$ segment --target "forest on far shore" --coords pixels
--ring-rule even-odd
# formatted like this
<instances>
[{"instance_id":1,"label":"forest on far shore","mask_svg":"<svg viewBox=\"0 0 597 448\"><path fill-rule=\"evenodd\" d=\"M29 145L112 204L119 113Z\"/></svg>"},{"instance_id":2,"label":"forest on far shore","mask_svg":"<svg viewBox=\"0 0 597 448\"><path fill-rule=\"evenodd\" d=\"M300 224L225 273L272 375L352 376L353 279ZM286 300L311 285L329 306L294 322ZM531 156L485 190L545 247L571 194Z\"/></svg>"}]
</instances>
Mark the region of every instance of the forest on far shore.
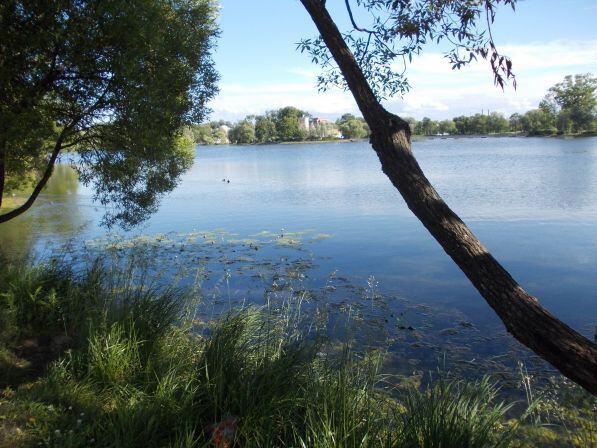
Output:
<instances>
[{"instance_id":1,"label":"forest on far shore","mask_svg":"<svg viewBox=\"0 0 597 448\"><path fill-rule=\"evenodd\" d=\"M451 119L435 120L425 117L420 120L410 117L404 117L410 124L413 135L478 135L516 133L522 133L528 135L572 135L591 134L597 132L597 100L594 95L597 88L597 79L591 74L567 75L563 81L551 87L536 109L529 110L525 113L515 113L507 117L501 112L478 113L468 116L458 116ZM308 112L290 106L270 111L262 115L249 115L235 123L221 120L195 126L191 128L196 144L244 144L368 138L370 130L363 118L347 113L334 121L314 116Z\"/></svg>"}]
</instances>

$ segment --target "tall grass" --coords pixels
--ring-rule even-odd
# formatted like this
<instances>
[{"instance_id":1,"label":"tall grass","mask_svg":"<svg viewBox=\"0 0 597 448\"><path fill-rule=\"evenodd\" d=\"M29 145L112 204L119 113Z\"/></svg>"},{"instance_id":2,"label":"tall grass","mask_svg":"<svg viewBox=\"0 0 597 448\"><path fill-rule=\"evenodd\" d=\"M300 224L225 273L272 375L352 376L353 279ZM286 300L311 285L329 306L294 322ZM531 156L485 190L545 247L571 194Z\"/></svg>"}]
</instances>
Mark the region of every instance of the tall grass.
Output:
<instances>
[{"instance_id":1,"label":"tall grass","mask_svg":"<svg viewBox=\"0 0 597 448\"><path fill-rule=\"evenodd\" d=\"M512 407L503 403L496 403L498 390L486 377L476 382L448 381L440 379L427 389L422 391L413 391L403 399L404 411L402 417L401 436L402 446L427 448L504 447L509 445L514 427L505 426L503 422L504 415Z\"/></svg>"},{"instance_id":2,"label":"tall grass","mask_svg":"<svg viewBox=\"0 0 597 448\"><path fill-rule=\"evenodd\" d=\"M15 389L8 386L0 397L0 446L80 447L85 446L114 447L285 447L505 447L514 436L511 425L503 423L509 406L496 402L497 389L487 380L470 383L441 381L424 390L413 390L397 398L379 388L383 354L372 352L361 356L347 349L333 350L320 335L297 332L300 309L246 308L221 317L207 328L197 328L193 322L189 298L179 291L155 288L127 272L107 274L100 263L78 275L58 265L12 268L0 288L0 315L7 324L0 331L5 349L10 350L24 337L68 335L73 341L47 369L42 376Z\"/></svg>"}]
</instances>

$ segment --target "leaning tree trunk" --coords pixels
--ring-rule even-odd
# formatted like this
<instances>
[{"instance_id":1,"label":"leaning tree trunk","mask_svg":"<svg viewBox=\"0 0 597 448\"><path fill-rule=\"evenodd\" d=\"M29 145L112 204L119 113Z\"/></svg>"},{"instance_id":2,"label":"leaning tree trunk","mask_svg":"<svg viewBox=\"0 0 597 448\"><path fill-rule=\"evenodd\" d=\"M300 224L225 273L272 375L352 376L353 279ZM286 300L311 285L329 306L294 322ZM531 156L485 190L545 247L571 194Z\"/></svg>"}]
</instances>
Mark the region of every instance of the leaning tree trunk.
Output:
<instances>
[{"instance_id":1,"label":"leaning tree trunk","mask_svg":"<svg viewBox=\"0 0 597 448\"><path fill-rule=\"evenodd\" d=\"M411 210L460 268L500 318L510 333L519 341L556 367L561 373L597 396L597 345L581 335L558 319L541 306L537 299L526 292L486 249L458 216L449 208L424 175L411 150L410 129L407 122L385 110L376 98L355 59L325 7L325 0L301 0L317 27L323 39L339 67L371 131L371 143L379 158L383 171L400 193Z\"/></svg>"}]
</instances>

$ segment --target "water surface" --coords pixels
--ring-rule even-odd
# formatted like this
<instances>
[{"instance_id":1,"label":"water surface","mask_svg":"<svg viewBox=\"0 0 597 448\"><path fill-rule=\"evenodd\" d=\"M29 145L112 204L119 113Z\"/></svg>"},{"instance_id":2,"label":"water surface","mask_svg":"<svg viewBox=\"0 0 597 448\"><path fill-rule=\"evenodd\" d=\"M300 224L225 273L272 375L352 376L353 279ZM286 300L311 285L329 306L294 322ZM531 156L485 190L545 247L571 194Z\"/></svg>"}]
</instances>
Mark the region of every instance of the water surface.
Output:
<instances>
[{"instance_id":1,"label":"water surface","mask_svg":"<svg viewBox=\"0 0 597 448\"><path fill-rule=\"evenodd\" d=\"M130 235L197 231L223 229L236 234L235 238L248 238L266 230L277 236L310 229L311 235L330 234L307 247L312 261L308 276L311 285L324 285L332 272L367 290L371 275L380 289L414 303L455 310L463 321L472 323L481 334L504 330L482 298L412 214L381 171L379 161L367 142L347 143L198 147L194 166L185 174L178 188L165 198L157 214ZM420 164L439 192L511 274L550 310L585 335L592 337L597 319L597 139L511 138L428 139L414 142L414 150ZM0 244L3 251L47 253L49 245L59 245L69 240L84 241L106 235L106 230L98 226L103 210L92 202L92 192L78 182L68 167L60 166L49 187L32 211L1 228ZM275 258L278 253L275 248L263 253Z\"/></svg>"}]
</instances>

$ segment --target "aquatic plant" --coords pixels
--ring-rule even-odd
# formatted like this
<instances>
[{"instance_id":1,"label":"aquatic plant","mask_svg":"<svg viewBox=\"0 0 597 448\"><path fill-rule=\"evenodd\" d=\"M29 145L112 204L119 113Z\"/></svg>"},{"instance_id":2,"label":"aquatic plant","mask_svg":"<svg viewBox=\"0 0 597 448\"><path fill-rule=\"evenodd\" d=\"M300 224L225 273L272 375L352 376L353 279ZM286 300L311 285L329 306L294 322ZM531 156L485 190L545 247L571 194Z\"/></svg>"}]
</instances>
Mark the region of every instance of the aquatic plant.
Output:
<instances>
[{"instance_id":1,"label":"aquatic plant","mask_svg":"<svg viewBox=\"0 0 597 448\"><path fill-rule=\"evenodd\" d=\"M111 447L295 446L314 447L380 447L391 446L424 447L446 446L493 447L509 446L520 423L514 408L500 401L498 388L488 379L473 381L443 379L421 386L420 382L387 387L389 378L382 374L385 350L354 350L349 332L345 341L330 338L325 325L326 315L304 312L305 291L293 286L268 292L271 300L265 305L232 309L208 323L196 317L194 312L198 299L184 290L157 286L130 270L108 270L101 260L78 274L59 264L7 267L11 281L0 284L1 314L10 325L2 327L2 390L0 397L0 447L27 446L66 447L98 446ZM72 315L46 321L21 309L31 304L31 292L40 291L37 297L53 297L45 302L47 316L63 316L63 310L72 310ZM39 335L43 333L51 340L69 334L67 342L44 346ZM39 340L34 354L23 349L22 338ZM520 442L533 441L533 429L524 428ZM556 440L562 440L562 432L553 431ZM591 440L590 435L584 435L579 441ZM36 356L47 350L52 356Z\"/></svg>"}]
</instances>

